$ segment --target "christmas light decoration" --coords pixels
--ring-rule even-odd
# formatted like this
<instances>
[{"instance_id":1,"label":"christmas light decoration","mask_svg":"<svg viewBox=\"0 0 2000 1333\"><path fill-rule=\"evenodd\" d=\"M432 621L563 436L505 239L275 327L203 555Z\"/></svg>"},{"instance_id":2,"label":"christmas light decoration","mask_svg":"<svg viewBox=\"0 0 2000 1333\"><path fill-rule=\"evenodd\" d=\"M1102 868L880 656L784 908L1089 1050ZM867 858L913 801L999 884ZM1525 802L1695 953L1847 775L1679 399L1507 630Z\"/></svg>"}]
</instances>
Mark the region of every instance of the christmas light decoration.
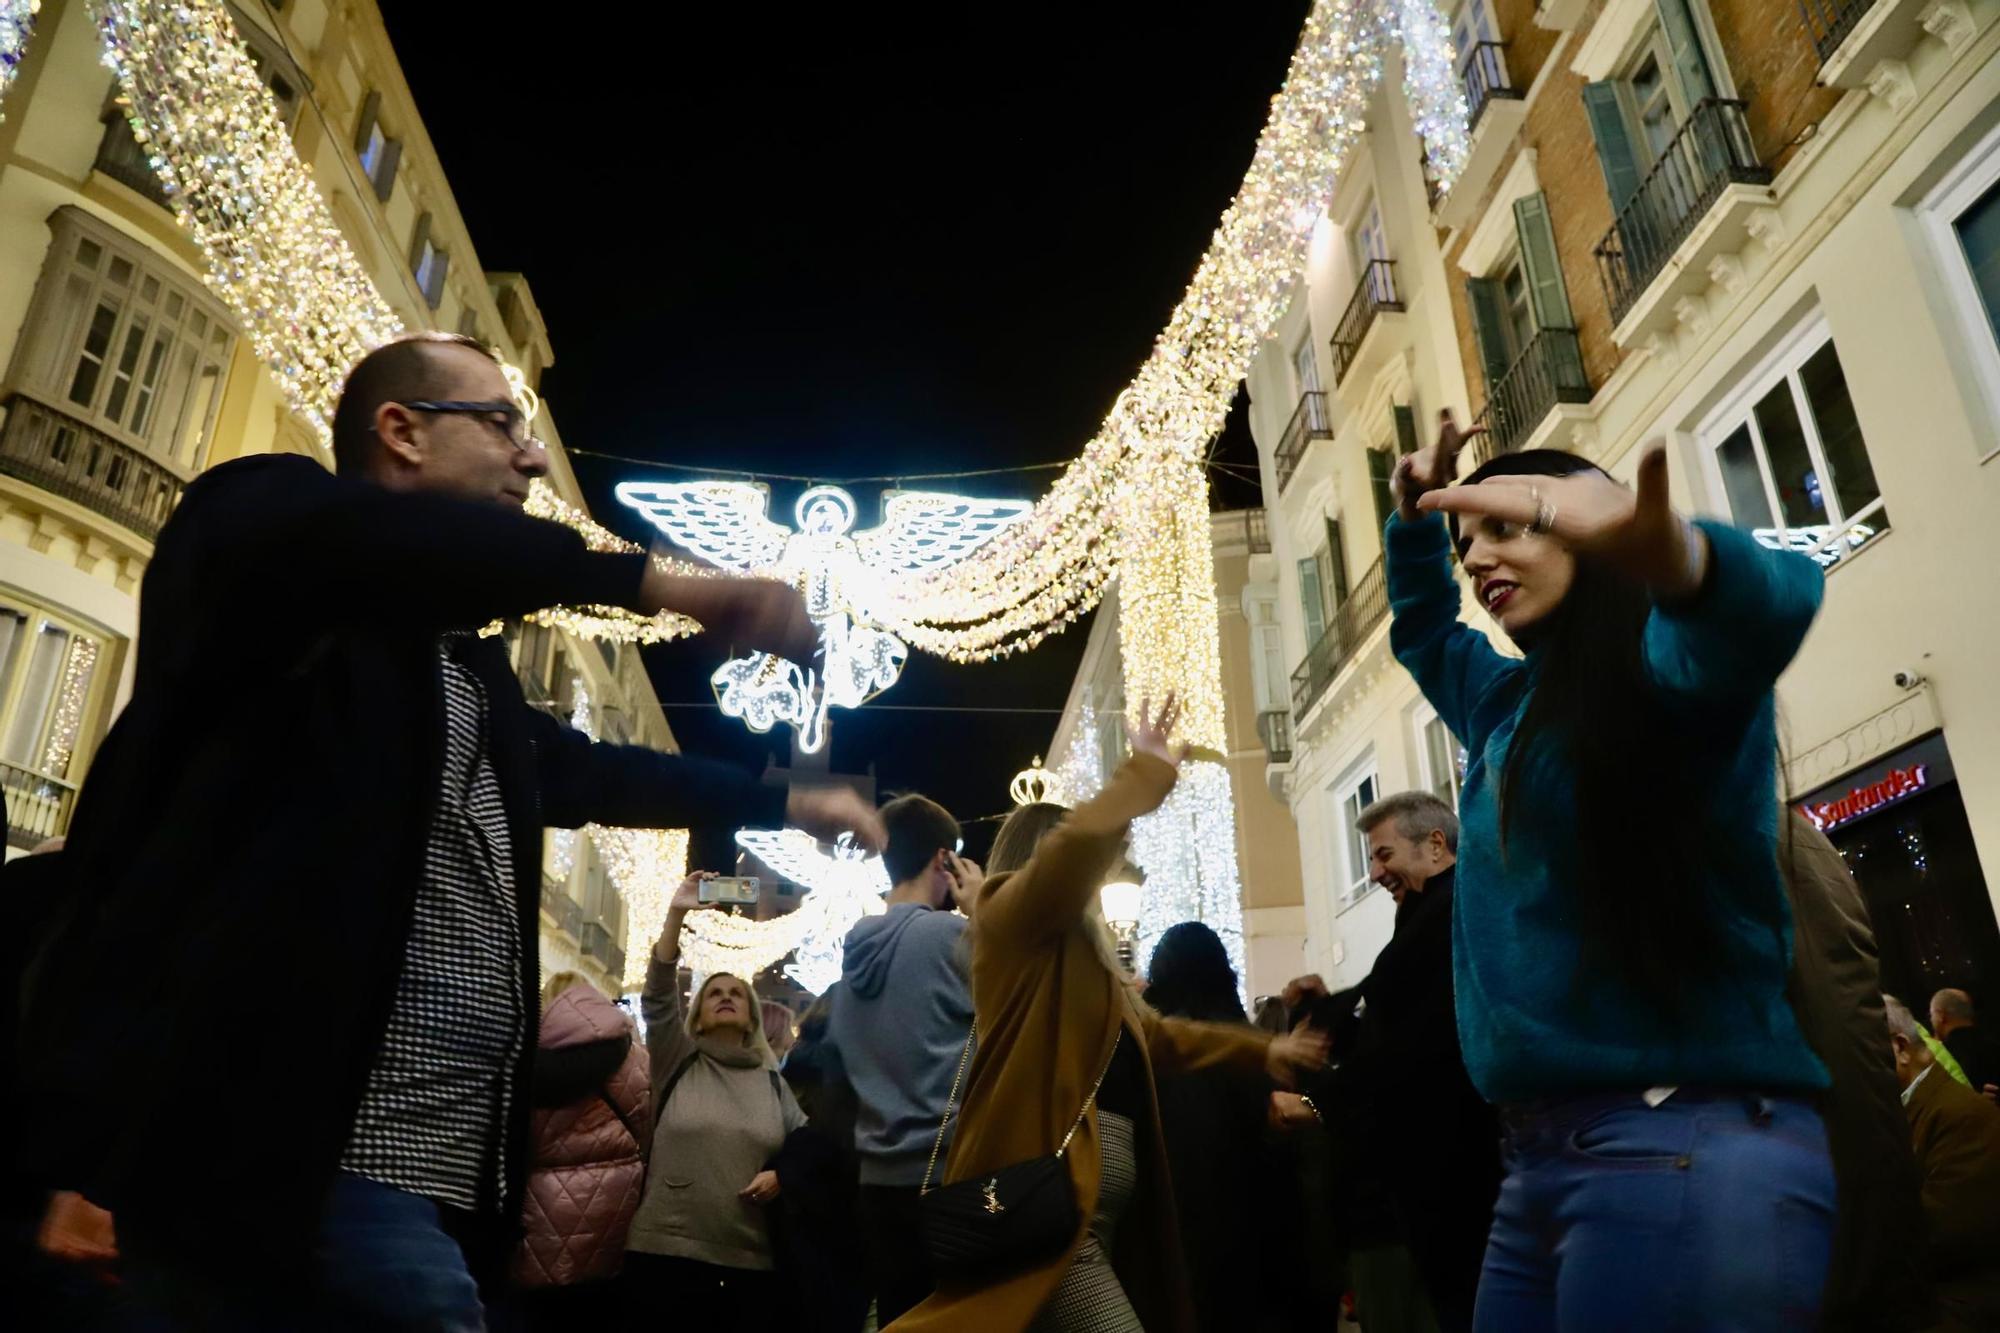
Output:
<instances>
[{"instance_id":1,"label":"christmas light decoration","mask_svg":"<svg viewBox=\"0 0 2000 1333\"><path fill-rule=\"evenodd\" d=\"M1222 700L1202 449L1220 431L1239 382L1285 308L1304 263L1307 238L1364 126L1387 51L1402 46L1405 92L1440 189L1449 189L1466 154L1465 108L1435 0L1316 0L1239 190L1152 351L1080 455L1029 513L960 559L912 566L850 621L952 661L974 662L1030 649L1092 608L1114 577L1120 580L1126 698L1163 698L1171 685L1185 701L1183 736L1204 749L1222 749ZM89 0L139 141L202 257L207 283L223 297L296 410L324 440L346 367L403 327L339 232L219 0ZM1240 962L1240 936L1206 913L1236 900L1234 832L1221 768L1196 764L1143 838L1151 850L1142 942L1180 911L1217 925ZM686 632L686 626L607 608L555 608L537 617L568 632L646 642ZM552 514L586 532L576 514ZM880 659L855 657L864 672Z\"/></svg>"},{"instance_id":2,"label":"christmas light decoration","mask_svg":"<svg viewBox=\"0 0 2000 1333\"><path fill-rule=\"evenodd\" d=\"M1100 740L1095 710L1087 693L1080 706L1076 723L1069 734L1063 757L1056 766L1056 785L1061 794L1061 802L1072 806L1092 797L1101 789L1104 779L1100 754Z\"/></svg>"},{"instance_id":3,"label":"christmas light decoration","mask_svg":"<svg viewBox=\"0 0 2000 1333\"><path fill-rule=\"evenodd\" d=\"M764 654L731 660L710 678L722 711L761 734L782 720L795 726L801 751L812 754L824 746L829 708L855 709L897 681L907 655L905 643L875 625L876 609L892 601L892 587L913 574L949 567L991 540L1028 511L1029 504L923 492L891 492L885 497L883 524L849 536L858 512L853 496L836 486L807 489L795 505L796 533L767 518L768 488L749 483L708 481L692 483L623 483L615 490L619 500L645 516L669 540L724 572L782 578L798 587L821 634L817 672Z\"/></svg>"},{"instance_id":4,"label":"christmas light decoration","mask_svg":"<svg viewBox=\"0 0 2000 1333\"><path fill-rule=\"evenodd\" d=\"M79 734L89 687L99 655L99 644L88 636L77 634L72 636L56 695L57 705L42 758L41 772L58 777L65 775Z\"/></svg>"},{"instance_id":5,"label":"christmas light decoration","mask_svg":"<svg viewBox=\"0 0 2000 1333\"><path fill-rule=\"evenodd\" d=\"M1009 794L1017 806L1048 802L1059 802L1063 799L1057 775L1042 766L1042 757L1036 756L1030 767L1017 773L1010 783Z\"/></svg>"},{"instance_id":6,"label":"christmas light decoration","mask_svg":"<svg viewBox=\"0 0 2000 1333\"><path fill-rule=\"evenodd\" d=\"M33 33L41 0L0 0L0 121L4 121L4 102Z\"/></svg>"}]
</instances>

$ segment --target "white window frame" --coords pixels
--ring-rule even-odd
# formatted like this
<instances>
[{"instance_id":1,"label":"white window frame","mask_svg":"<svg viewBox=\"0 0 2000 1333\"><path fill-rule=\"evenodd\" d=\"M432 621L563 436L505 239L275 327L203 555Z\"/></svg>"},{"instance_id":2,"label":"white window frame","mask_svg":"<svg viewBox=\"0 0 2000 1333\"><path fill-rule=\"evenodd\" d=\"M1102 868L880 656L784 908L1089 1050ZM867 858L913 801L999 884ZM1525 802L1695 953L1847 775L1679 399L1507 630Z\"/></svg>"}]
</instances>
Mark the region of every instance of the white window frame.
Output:
<instances>
[{"instance_id":1,"label":"white window frame","mask_svg":"<svg viewBox=\"0 0 2000 1333\"><path fill-rule=\"evenodd\" d=\"M1734 522L1718 451L1739 426L1747 424L1752 433L1755 456L1773 523L1783 523L1783 512L1754 408L1767 393L1781 382L1789 384L1810 459L1820 481L1830 521L1828 534L1806 547L1793 547L1814 558L1828 573L1875 546L1886 528L1876 527L1857 545L1848 535L1885 513L1886 497L1882 495L1852 515L1837 514L1838 496L1832 485L1833 471L1827 461L1820 441L1818 422L1796 376L1804 363L1835 338L1823 311L1816 310L1779 341L1702 422L1696 433L1714 512ZM1777 544L1758 535L1765 545Z\"/></svg>"},{"instance_id":2,"label":"white window frame","mask_svg":"<svg viewBox=\"0 0 2000 1333\"><path fill-rule=\"evenodd\" d=\"M0 660L0 746L10 745L22 720L35 650L46 630L64 634L62 657L55 664L48 694L33 721L25 752L18 758L0 757L12 774L22 771L74 788L79 782L87 761L99 702L115 683L114 642L104 631L9 588L0 588L0 604L23 617L20 632L24 637L9 657ZM90 644L90 658L79 703L73 716L63 717L62 692L80 641Z\"/></svg>"},{"instance_id":3,"label":"white window frame","mask_svg":"<svg viewBox=\"0 0 2000 1333\"><path fill-rule=\"evenodd\" d=\"M1289 710L1289 673L1285 668L1286 654L1284 649L1282 621L1278 593L1274 589L1267 594L1243 596L1243 608L1249 632L1253 696L1258 714ZM1266 667L1275 661L1278 675L1274 678L1267 674Z\"/></svg>"},{"instance_id":4,"label":"white window frame","mask_svg":"<svg viewBox=\"0 0 2000 1333\"><path fill-rule=\"evenodd\" d=\"M1984 193L2000 182L2000 127L1994 128L1973 147L1921 198L1914 211L1936 262L1958 347L1972 361L1969 367L1979 401L1973 405L1975 422L1987 423L1984 429L1974 431L1981 464L2000 456L2000 433L1990 424L2000 420L2000 332L1993 323L2000 311L1989 315L1977 287L1954 223Z\"/></svg>"},{"instance_id":5,"label":"white window frame","mask_svg":"<svg viewBox=\"0 0 2000 1333\"><path fill-rule=\"evenodd\" d=\"M1301 401L1308 392L1323 392L1317 357L1317 347L1309 322L1292 348L1291 359L1292 372L1297 388L1297 398Z\"/></svg>"},{"instance_id":6,"label":"white window frame","mask_svg":"<svg viewBox=\"0 0 2000 1333\"><path fill-rule=\"evenodd\" d=\"M1377 887L1372 878L1366 844L1346 808L1365 784L1372 788L1368 800L1361 802L1356 812L1382 796L1382 786L1374 757L1371 752L1354 764L1327 790L1331 844L1334 915L1340 916L1365 899ZM1362 867L1359 881L1354 880L1351 861L1357 850Z\"/></svg>"},{"instance_id":7,"label":"white window frame","mask_svg":"<svg viewBox=\"0 0 2000 1333\"><path fill-rule=\"evenodd\" d=\"M1435 709L1425 700L1419 700L1411 714L1412 735L1417 761L1415 765L1422 790L1436 794L1439 775L1433 770L1428 739L1429 729L1434 725L1444 729L1449 745L1454 749L1459 747L1459 739L1448 731ZM1463 785L1463 776L1454 771L1449 775L1450 791L1449 803L1454 811L1459 808Z\"/></svg>"}]
</instances>

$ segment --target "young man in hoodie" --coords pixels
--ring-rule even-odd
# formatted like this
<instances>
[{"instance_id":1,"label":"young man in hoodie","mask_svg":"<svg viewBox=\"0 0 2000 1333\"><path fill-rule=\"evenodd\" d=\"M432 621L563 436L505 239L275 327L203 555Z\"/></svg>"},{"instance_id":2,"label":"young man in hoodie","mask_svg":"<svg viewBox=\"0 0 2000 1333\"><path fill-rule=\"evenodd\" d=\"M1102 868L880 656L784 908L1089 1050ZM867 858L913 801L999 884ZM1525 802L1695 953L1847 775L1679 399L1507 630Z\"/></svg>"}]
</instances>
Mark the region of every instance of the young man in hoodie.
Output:
<instances>
[{"instance_id":1,"label":"young man in hoodie","mask_svg":"<svg viewBox=\"0 0 2000 1333\"><path fill-rule=\"evenodd\" d=\"M949 812L924 796L906 795L888 803L880 812L888 837L884 861L893 883L885 915L863 918L846 937L842 985L835 1001L830 1036L843 1061L858 1103L855 1144L860 1161L860 1218L876 1297L878 1327L883 1327L930 1295L934 1285L921 1233L918 1197L973 1020L963 936L968 921L952 908L971 903L980 870L956 855L961 829Z\"/></svg>"}]
</instances>

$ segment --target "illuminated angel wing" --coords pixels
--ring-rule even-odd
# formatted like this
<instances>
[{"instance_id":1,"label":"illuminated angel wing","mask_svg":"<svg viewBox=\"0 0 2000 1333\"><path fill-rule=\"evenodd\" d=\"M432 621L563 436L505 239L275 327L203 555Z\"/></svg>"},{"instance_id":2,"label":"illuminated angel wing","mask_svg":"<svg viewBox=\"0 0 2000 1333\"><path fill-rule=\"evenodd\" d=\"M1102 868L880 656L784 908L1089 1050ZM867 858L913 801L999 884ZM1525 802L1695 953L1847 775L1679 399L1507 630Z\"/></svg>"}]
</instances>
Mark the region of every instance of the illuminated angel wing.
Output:
<instances>
[{"instance_id":1,"label":"illuminated angel wing","mask_svg":"<svg viewBox=\"0 0 2000 1333\"><path fill-rule=\"evenodd\" d=\"M780 561L792 532L767 518L768 492L762 485L735 482L707 481L690 483L620 483L615 492L619 501L641 513L670 541L710 564L735 573L749 573L769 568Z\"/></svg>"},{"instance_id":2,"label":"illuminated angel wing","mask_svg":"<svg viewBox=\"0 0 2000 1333\"><path fill-rule=\"evenodd\" d=\"M974 499L942 493L893 491L884 495L884 522L879 526L854 535L861 559L879 576L889 578L900 573L933 570L958 562L1028 514L1034 505L1028 501Z\"/></svg>"},{"instance_id":3,"label":"illuminated angel wing","mask_svg":"<svg viewBox=\"0 0 2000 1333\"><path fill-rule=\"evenodd\" d=\"M735 835L738 844L777 873L815 892L877 896L886 894L892 886L880 856L869 856L853 847L845 834L831 855L810 835L799 829L776 830L742 830Z\"/></svg>"}]
</instances>

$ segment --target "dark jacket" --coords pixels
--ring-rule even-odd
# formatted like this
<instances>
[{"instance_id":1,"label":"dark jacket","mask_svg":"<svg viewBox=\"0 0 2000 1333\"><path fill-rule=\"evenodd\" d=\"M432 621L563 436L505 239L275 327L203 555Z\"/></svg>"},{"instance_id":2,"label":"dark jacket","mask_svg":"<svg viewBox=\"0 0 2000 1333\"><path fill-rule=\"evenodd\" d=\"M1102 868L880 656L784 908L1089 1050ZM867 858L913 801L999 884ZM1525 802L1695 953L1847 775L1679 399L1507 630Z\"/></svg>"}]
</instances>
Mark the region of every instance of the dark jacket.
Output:
<instances>
[{"instance_id":1,"label":"dark jacket","mask_svg":"<svg viewBox=\"0 0 2000 1333\"><path fill-rule=\"evenodd\" d=\"M1941 1040L1967 1077L1970 1087L1979 1093L1987 1084L2000 1085L2000 1039L1996 1039L1990 1030L1982 1026L1959 1027Z\"/></svg>"},{"instance_id":2,"label":"dark jacket","mask_svg":"<svg viewBox=\"0 0 2000 1333\"><path fill-rule=\"evenodd\" d=\"M1929 1256L1942 1308L1958 1327L1984 1329L2000 1328L2000 1109L1934 1067L1910 1091L1906 1111L1922 1186L1923 1209L1929 1224Z\"/></svg>"},{"instance_id":3,"label":"dark jacket","mask_svg":"<svg viewBox=\"0 0 2000 1333\"><path fill-rule=\"evenodd\" d=\"M1820 1103L1837 1183L1838 1211L1823 1316L1826 1329L1873 1333L1922 1327L1928 1322L1929 1296L1920 1265L1924 1221L1919 1203L1917 1173L1894 1074L1894 1060L1884 1011L1877 950L1866 904L1835 846L1795 809L1789 813L1779 849L1795 932L1793 971L1788 990L1800 1029L1831 1075L1831 1085Z\"/></svg>"},{"instance_id":4,"label":"dark jacket","mask_svg":"<svg viewBox=\"0 0 2000 1333\"><path fill-rule=\"evenodd\" d=\"M78 801L66 854L72 912L32 967L23 1054L47 1125L38 1143L117 1215L121 1244L243 1265L295 1261L305 1255L384 1027L401 965L442 758L444 725L438 635L558 603L631 605L638 595L644 557L591 553L576 532L502 508L337 479L304 457L268 456L220 465L193 483L161 535L144 582L133 697L103 745ZM538 888L545 826L781 823L785 795L727 767L591 740L526 705L500 642L485 641L468 657L490 700L489 748L509 820L520 935L521 1034L498 1215L518 1217L527 1146L528 1066L536 1045ZM232 1031L246 975L259 983L269 1020L263 1032Z\"/></svg>"}]
</instances>

